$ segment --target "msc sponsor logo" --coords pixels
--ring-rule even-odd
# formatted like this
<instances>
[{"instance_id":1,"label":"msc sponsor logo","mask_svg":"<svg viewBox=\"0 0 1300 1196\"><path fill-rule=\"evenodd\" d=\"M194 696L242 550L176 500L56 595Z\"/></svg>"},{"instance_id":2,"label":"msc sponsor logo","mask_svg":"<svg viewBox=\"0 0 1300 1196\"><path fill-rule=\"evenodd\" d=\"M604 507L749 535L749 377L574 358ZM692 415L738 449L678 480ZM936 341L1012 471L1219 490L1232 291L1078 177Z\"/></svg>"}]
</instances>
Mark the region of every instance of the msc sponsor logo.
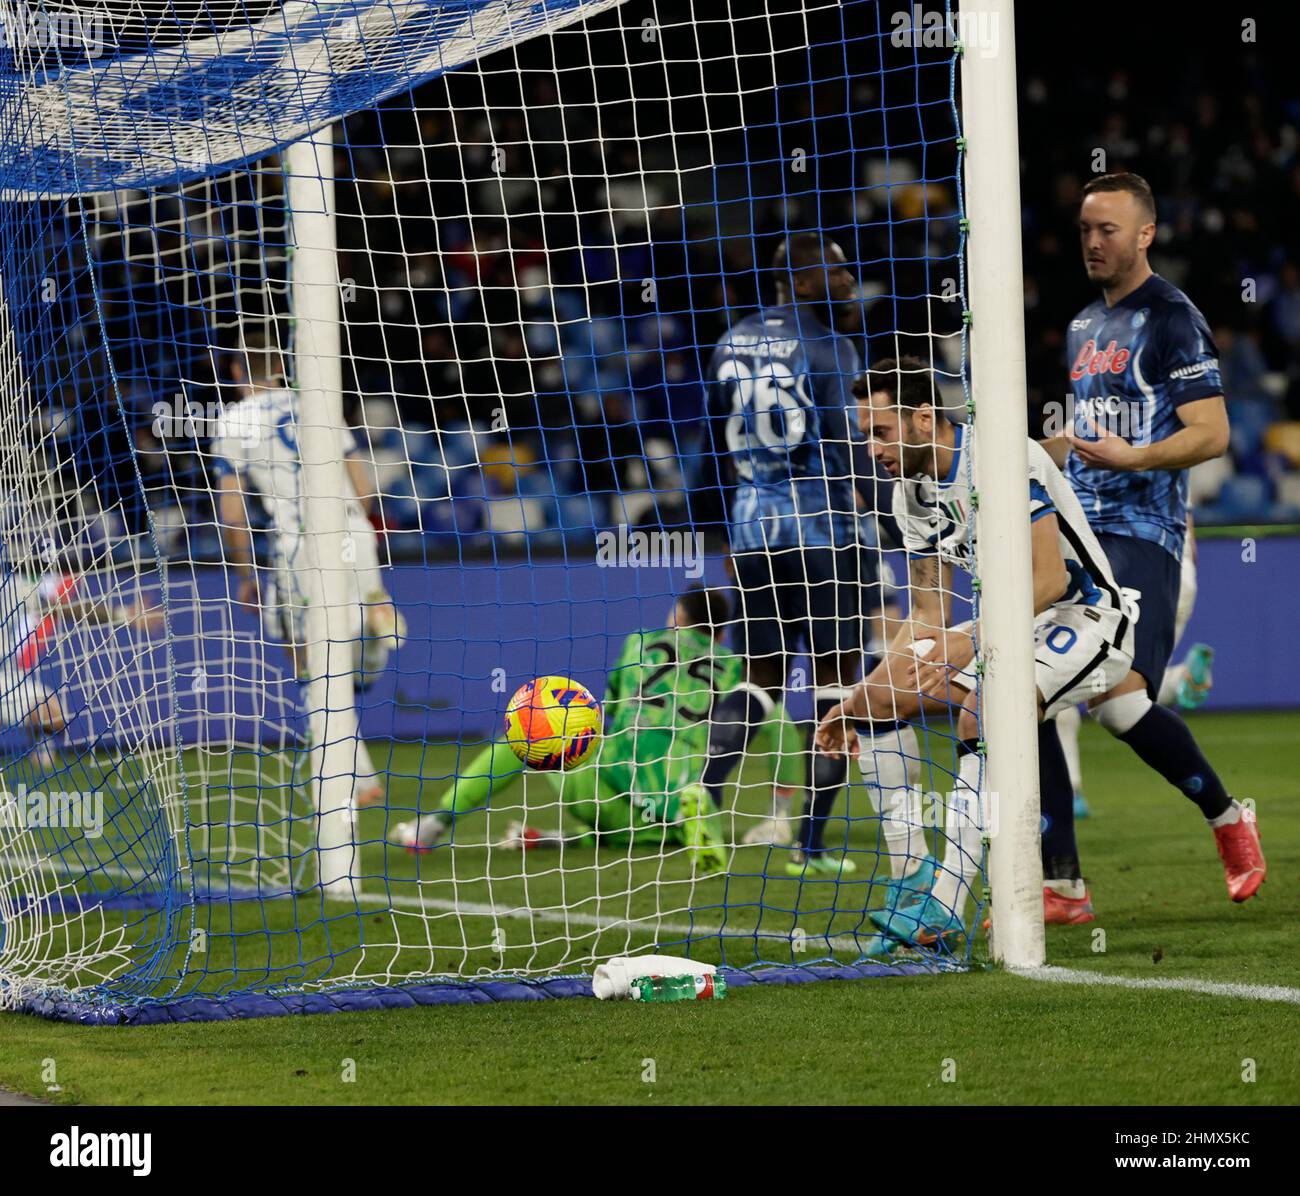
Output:
<instances>
[{"instance_id":1,"label":"msc sponsor logo","mask_svg":"<svg viewBox=\"0 0 1300 1196\"><path fill-rule=\"evenodd\" d=\"M1101 429L1135 443L1140 441L1143 434L1143 402L1112 394L1101 396L1085 396L1077 400L1072 393L1067 393L1063 401L1053 400L1043 405L1044 435L1051 437L1061 436L1072 430L1081 437L1090 438L1095 435L1095 429Z\"/></svg>"}]
</instances>

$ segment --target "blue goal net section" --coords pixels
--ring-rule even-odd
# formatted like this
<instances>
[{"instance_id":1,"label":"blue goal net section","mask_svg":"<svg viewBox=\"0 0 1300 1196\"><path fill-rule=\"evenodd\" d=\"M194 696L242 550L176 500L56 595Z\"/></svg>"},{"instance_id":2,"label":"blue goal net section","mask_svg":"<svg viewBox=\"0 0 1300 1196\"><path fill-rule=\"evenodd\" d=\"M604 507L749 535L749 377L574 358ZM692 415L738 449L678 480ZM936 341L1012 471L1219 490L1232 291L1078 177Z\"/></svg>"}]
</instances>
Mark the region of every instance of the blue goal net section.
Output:
<instances>
[{"instance_id":1,"label":"blue goal net section","mask_svg":"<svg viewBox=\"0 0 1300 1196\"><path fill-rule=\"evenodd\" d=\"M833 0L229 0L105 6L0 0L0 980L0 1007L86 1023L121 1024L586 994L600 962L637 953L677 954L725 968L729 983L963 970L982 917L985 883L978 733L969 726L980 665L926 671L927 652L971 616L972 583L940 566L899 505L897 472L962 471L967 396L959 29L945 9ZM951 539L970 517L951 485L934 527ZM917 440L916 404L928 403L944 436Z\"/></svg>"}]
</instances>

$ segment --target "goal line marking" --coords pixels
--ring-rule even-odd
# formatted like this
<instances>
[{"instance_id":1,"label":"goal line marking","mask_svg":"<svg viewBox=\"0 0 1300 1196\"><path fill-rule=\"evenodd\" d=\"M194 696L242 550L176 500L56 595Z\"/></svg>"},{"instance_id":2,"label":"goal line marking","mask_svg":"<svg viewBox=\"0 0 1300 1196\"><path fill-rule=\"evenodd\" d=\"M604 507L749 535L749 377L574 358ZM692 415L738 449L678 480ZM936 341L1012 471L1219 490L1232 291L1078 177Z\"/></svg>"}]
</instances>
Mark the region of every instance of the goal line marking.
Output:
<instances>
[{"instance_id":1,"label":"goal line marking","mask_svg":"<svg viewBox=\"0 0 1300 1196\"><path fill-rule=\"evenodd\" d=\"M533 907L438 898L421 894L407 894L357 888L353 899L358 903L373 901L381 908L428 910L473 917L489 917L495 920L520 920L578 927L598 931L624 929L629 936L643 936L653 941L665 934L681 937L711 937L716 936L792 942L793 934L687 921L674 921L673 914L649 913L642 915L603 915L554 907ZM859 949L861 936L808 933L805 940L824 944L832 951L854 951ZM135 884L145 879L144 871L104 862L97 871ZM76 870L63 860L35 860L35 870L56 877L73 876ZM32 861L12 852L0 852L0 863L32 866ZM257 889L230 885L226 891L231 895L256 896ZM345 900L322 895L323 899L336 902ZM56 885L53 892L62 892L62 886ZM87 908L98 904L90 901Z\"/></svg>"},{"instance_id":2,"label":"goal line marking","mask_svg":"<svg viewBox=\"0 0 1300 1196\"><path fill-rule=\"evenodd\" d=\"M1210 981L1194 978L1138 978L1048 965L1036 968L1010 969L1011 974L1027 979L1050 983L1103 986L1143 990L1177 991L1247 1000L1274 1002L1300 1005L1300 988L1283 986Z\"/></svg>"},{"instance_id":3,"label":"goal line marking","mask_svg":"<svg viewBox=\"0 0 1300 1196\"><path fill-rule=\"evenodd\" d=\"M516 919L555 924L566 924L599 930L627 930L629 934L640 934L655 939L664 934L695 937L716 936L791 941L792 935L754 929L665 920L664 915L648 914L640 916L599 915L553 907L535 908L391 893L384 896L362 890L357 899L383 900L395 907L429 909L460 915L491 917L495 919ZM808 933L805 939L827 944L831 950L857 950L861 944L851 936ZM864 933L860 939L870 938L871 934Z\"/></svg>"}]
</instances>

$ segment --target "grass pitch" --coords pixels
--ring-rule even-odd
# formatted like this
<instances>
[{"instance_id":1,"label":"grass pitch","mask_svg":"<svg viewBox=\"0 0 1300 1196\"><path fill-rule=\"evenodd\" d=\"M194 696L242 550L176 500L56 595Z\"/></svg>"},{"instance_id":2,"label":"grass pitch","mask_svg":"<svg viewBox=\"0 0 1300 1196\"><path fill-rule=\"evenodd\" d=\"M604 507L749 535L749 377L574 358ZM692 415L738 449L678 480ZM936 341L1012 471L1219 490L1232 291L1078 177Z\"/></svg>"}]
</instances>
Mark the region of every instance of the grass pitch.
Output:
<instances>
[{"instance_id":1,"label":"grass pitch","mask_svg":"<svg viewBox=\"0 0 1300 1196\"><path fill-rule=\"evenodd\" d=\"M1079 826L1080 847L1099 916L1090 927L1048 929L1049 962L1136 981L1219 982L1244 995L1209 995L1158 987L1122 988L1046 984L979 967L966 975L748 988L722 1002L648 1007L577 1000L136 1029L85 1029L9 1015L0 1020L0 1085L50 1100L99 1103L896 1103L1293 1103L1300 1100L1300 1037L1294 1004L1248 998L1246 985L1300 986L1293 941L1295 895L1300 885L1300 803L1297 799L1300 718L1292 714L1194 716L1192 729L1236 795L1256 798L1271 877L1258 898L1240 908L1227 901L1212 838L1192 806L1142 767L1125 747L1087 724L1082 747L1092 818ZM547 965L546 952L620 951L629 932L599 918L630 912L648 926L688 909L705 916L683 861L611 857L568 902L591 920L538 935L538 923L500 917L524 897L540 910L563 905L581 856L566 851L565 869L526 857L476 859L468 841L456 853L455 871L481 879L456 887L459 901L495 911L476 915L429 906L447 919L439 932L424 918L410 918L439 956L452 926L479 917L505 929L505 945ZM725 906L715 901L714 919L736 919L737 939L714 936L719 953L743 947L766 958L789 958L789 942L766 948L753 934L776 907L790 908L811 933L853 934L840 920L854 895L769 878L742 859ZM310 917L298 961L268 961L269 971L306 966L326 935L331 951L350 949L341 922ZM450 865L435 854L387 862L430 883L418 889L439 901L453 889ZM659 910L626 886L646 866L676 883L655 890ZM246 970L265 940L233 926L228 944ZM451 948L477 951L467 930ZM246 903L260 919L276 903ZM219 945L210 972L219 981L223 966ZM513 925L531 930L512 943Z\"/></svg>"}]
</instances>

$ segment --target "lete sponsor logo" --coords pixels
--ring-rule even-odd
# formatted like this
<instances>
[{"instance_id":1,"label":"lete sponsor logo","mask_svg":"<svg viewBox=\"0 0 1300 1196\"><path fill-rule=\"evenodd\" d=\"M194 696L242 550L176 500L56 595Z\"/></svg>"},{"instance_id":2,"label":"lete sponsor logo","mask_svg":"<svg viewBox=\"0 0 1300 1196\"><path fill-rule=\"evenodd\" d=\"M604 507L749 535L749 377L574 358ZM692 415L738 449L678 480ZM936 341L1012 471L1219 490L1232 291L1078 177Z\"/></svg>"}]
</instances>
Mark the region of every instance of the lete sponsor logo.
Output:
<instances>
[{"instance_id":1,"label":"lete sponsor logo","mask_svg":"<svg viewBox=\"0 0 1300 1196\"><path fill-rule=\"evenodd\" d=\"M1104 350L1099 350L1095 339L1089 338L1081 348L1069 373L1073 380L1078 380L1087 375L1097 375L1106 373L1119 374L1125 372L1131 355L1129 349L1118 349L1116 341L1112 339Z\"/></svg>"}]
</instances>

